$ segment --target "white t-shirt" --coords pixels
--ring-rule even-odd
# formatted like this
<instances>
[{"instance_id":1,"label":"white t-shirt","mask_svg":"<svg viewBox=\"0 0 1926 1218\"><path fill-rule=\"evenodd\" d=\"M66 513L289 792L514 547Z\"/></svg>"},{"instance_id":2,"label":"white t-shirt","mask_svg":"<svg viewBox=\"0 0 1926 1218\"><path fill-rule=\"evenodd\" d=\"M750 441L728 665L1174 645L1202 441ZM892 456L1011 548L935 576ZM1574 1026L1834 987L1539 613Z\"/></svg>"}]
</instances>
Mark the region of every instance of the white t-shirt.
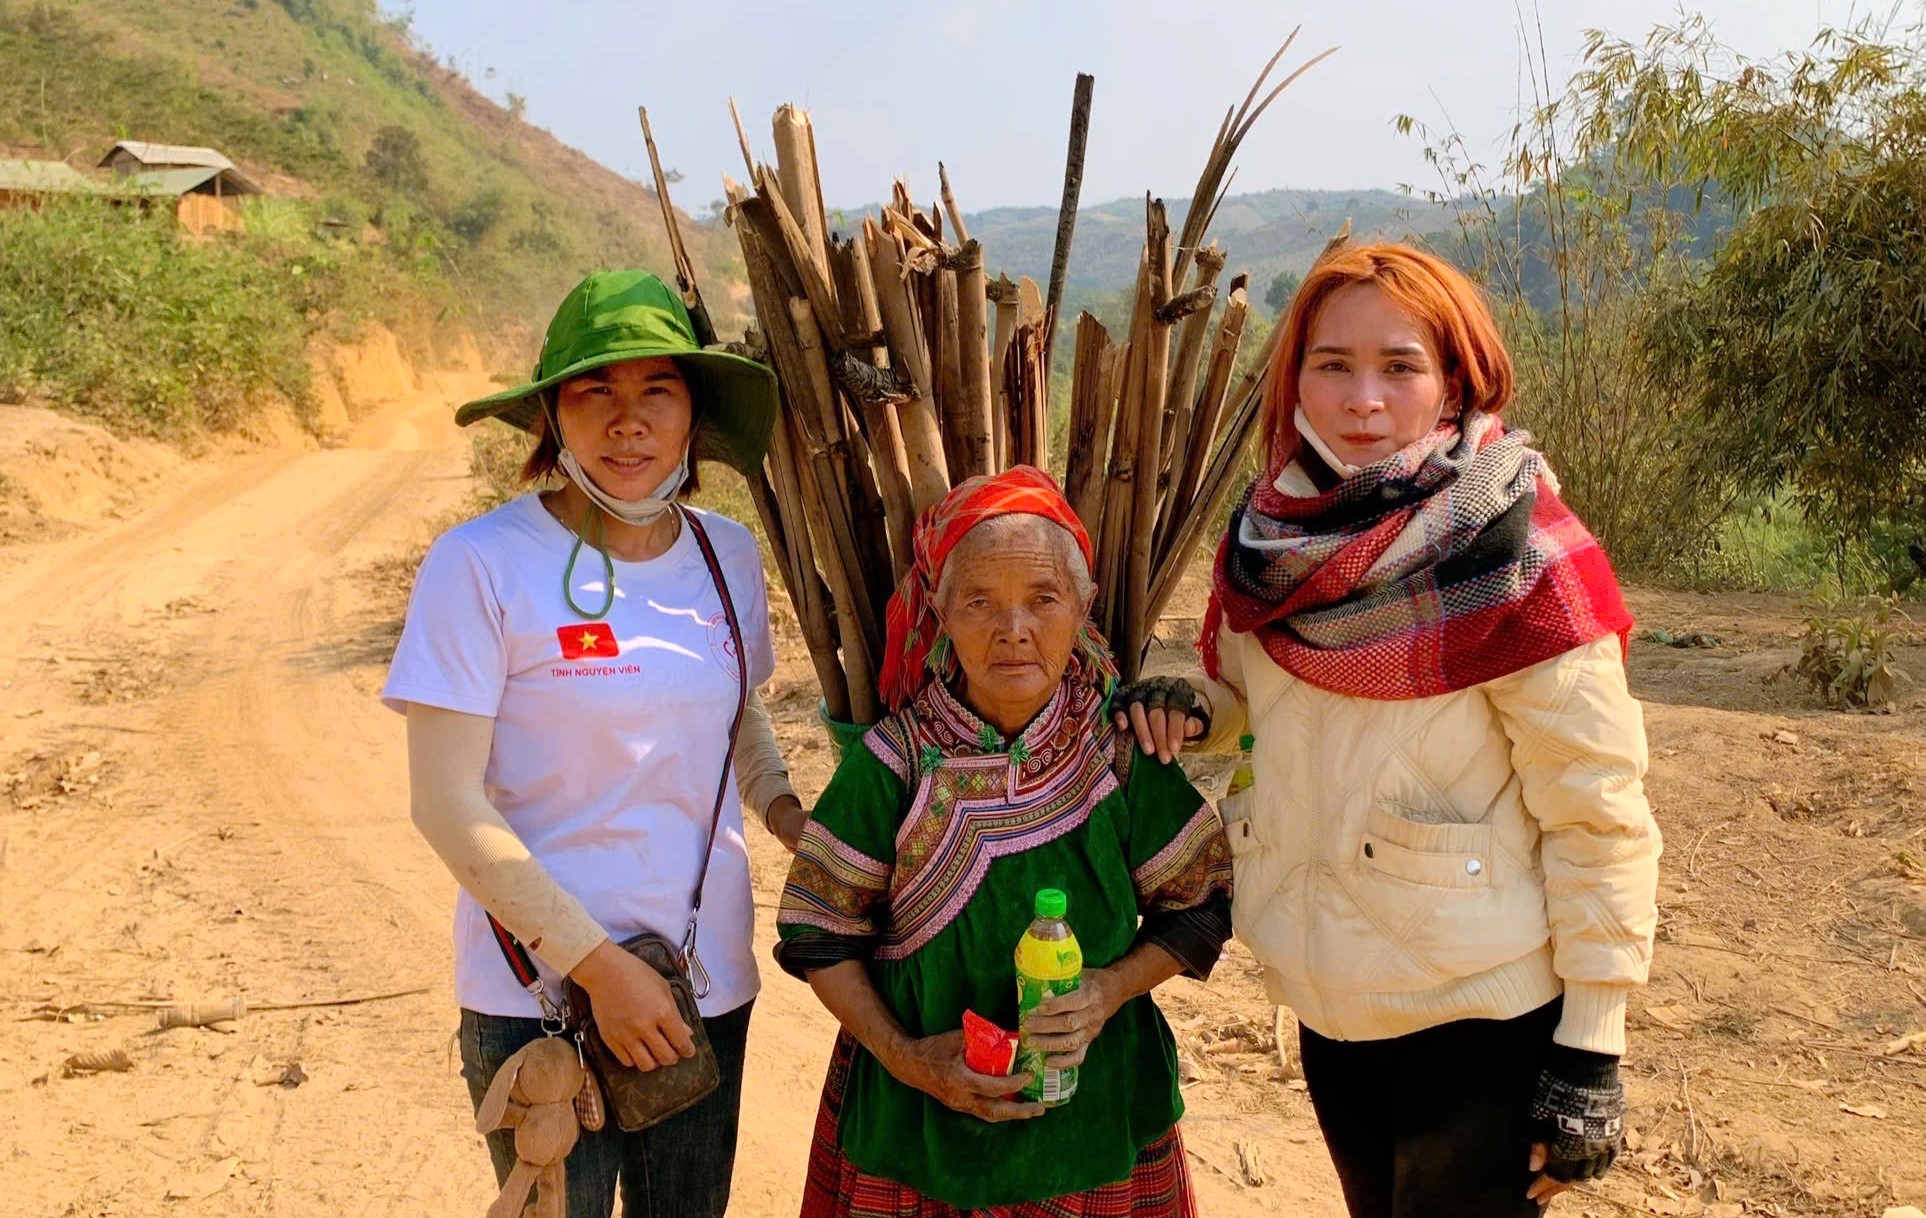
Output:
<instances>
[{"instance_id":1,"label":"white t-shirt","mask_svg":"<svg viewBox=\"0 0 1926 1218\"><path fill-rule=\"evenodd\" d=\"M692 531L685 525L668 551L649 562L615 562L615 603L601 621L585 622L563 599L562 577L574 538L530 493L446 532L432 545L417 575L406 624L381 698L398 712L415 702L496 720L485 782L487 798L557 882L581 901L616 942L647 929L681 943L727 751L728 730L737 700L737 663L722 605ZM752 945L754 912L741 808L732 775L712 849L700 920L698 953L713 982L702 1013L722 1014L752 999L760 986ZM540 1006L515 980L478 904L464 890L455 911L456 997L462 1007L492 1015L537 1017ZM770 679L774 666L764 575L754 538L740 523L699 512L723 568L747 645L751 688ZM585 544L572 571L574 603L593 610L607 597L601 555ZM544 966L552 990L560 981Z\"/></svg>"}]
</instances>

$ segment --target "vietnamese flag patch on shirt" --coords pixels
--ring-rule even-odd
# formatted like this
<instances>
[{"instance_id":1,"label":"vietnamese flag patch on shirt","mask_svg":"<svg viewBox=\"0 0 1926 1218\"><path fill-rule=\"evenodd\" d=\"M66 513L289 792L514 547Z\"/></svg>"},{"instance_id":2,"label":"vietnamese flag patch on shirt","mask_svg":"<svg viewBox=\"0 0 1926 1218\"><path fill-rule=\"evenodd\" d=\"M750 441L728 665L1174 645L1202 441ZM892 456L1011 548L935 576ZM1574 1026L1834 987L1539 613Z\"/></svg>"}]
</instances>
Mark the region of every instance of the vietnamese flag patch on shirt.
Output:
<instances>
[{"instance_id":1,"label":"vietnamese flag patch on shirt","mask_svg":"<svg viewBox=\"0 0 1926 1218\"><path fill-rule=\"evenodd\" d=\"M557 634L564 660L574 660L618 656L619 648L610 625L601 621L558 627Z\"/></svg>"}]
</instances>

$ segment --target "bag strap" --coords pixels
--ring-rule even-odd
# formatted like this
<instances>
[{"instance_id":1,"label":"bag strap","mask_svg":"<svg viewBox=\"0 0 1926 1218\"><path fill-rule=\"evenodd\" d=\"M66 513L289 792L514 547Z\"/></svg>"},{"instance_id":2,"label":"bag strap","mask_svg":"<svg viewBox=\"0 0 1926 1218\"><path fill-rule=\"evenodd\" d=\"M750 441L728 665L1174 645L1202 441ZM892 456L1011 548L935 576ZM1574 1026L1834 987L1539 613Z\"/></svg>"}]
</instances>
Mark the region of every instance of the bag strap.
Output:
<instances>
[{"instance_id":1,"label":"bag strap","mask_svg":"<svg viewBox=\"0 0 1926 1218\"><path fill-rule=\"evenodd\" d=\"M745 717L749 691L749 680L745 641L723 570L704 527L694 513L679 505L678 510L689 527L701 551L721 600L737 658L738 698L729 733L728 744L713 806L711 823L692 899L692 909L682 950L685 968L689 971L697 998L705 997L710 989L710 979L696 952L697 926L715 837L718 833L740 731Z\"/></svg>"},{"instance_id":2,"label":"bag strap","mask_svg":"<svg viewBox=\"0 0 1926 1218\"><path fill-rule=\"evenodd\" d=\"M693 512L678 504L675 508L696 542L721 601L737 661L738 694L707 835L692 899L692 909L680 955L697 997L706 997L712 983L696 952L696 935L706 878L728 791L729 778L749 696L749 679L745 642L727 579L704 526ZM486 915L492 933L518 983L542 1004L544 1023L564 1023L567 1012L554 1007L547 997L536 966L527 949L491 914Z\"/></svg>"}]
</instances>

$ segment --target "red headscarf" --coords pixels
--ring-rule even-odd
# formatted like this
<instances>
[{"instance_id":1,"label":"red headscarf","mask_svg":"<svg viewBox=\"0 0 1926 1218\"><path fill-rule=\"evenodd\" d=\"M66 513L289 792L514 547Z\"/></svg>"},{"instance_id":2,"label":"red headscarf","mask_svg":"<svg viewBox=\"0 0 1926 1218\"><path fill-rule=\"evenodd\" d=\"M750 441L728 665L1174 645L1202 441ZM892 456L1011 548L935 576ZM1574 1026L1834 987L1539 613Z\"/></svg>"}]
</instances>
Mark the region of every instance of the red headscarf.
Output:
<instances>
[{"instance_id":1,"label":"red headscarf","mask_svg":"<svg viewBox=\"0 0 1926 1218\"><path fill-rule=\"evenodd\" d=\"M933 607L933 596L950 553L973 527L996 517L1024 514L1040 516L1067 529L1076 541L1087 567L1092 561L1092 547L1085 528L1051 476L1034 466L1018 465L1001 474L975 476L958 485L919 517L913 535L914 562L887 605L887 636L879 684L882 698L891 712L901 709L932 677L927 660L941 630Z\"/></svg>"}]
</instances>

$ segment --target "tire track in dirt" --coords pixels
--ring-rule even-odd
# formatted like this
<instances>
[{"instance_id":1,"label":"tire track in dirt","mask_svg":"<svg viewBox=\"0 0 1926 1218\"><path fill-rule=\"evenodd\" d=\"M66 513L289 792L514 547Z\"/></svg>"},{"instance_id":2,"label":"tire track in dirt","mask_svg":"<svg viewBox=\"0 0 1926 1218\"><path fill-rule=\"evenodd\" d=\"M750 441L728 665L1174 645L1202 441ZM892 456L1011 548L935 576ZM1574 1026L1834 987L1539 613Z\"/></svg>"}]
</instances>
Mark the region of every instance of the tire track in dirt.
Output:
<instances>
[{"instance_id":1,"label":"tire track in dirt","mask_svg":"<svg viewBox=\"0 0 1926 1218\"><path fill-rule=\"evenodd\" d=\"M116 790L140 792L140 818L103 803L61 807L61 823L42 823L14 864L70 873L69 884L10 886L1 923L71 929L64 966L45 970L64 1000L165 991L184 998L236 992L283 1000L431 983L430 996L336 1012L249 1015L230 1037L193 1030L146 1036L140 1021L10 1027L0 1040L135 1044L134 1074L27 1086L28 1110L3 1117L19 1153L37 1152L27 1195L54 1213L157 1213L169 1192L197 1194L194 1213L477 1213L487 1198L486 1167L442 1046L454 1021L447 992L446 921L453 885L408 828L398 731L334 661L342 607L357 603L344 554L398 548L465 493L465 445L445 420L449 393L425 393L358 434L397 447L254 454L205 469L179 496L104 535L43 551L0 582L0 613L32 627L10 633L0 663L18 703L67 717L75 710L39 666L21 662L55 634L94 640L89 650L140 649L165 633L173 667L169 687L145 704L115 708L116 724L140 743L109 748ZM132 915L149 958L130 969L88 925L164 839L227 826L236 832L197 839L106 922ZM256 1066L300 1059L311 1080L296 1090L256 1087ZM217 611L157 626L160 606L189 596Z\"/></svg>"}]
</instances>

